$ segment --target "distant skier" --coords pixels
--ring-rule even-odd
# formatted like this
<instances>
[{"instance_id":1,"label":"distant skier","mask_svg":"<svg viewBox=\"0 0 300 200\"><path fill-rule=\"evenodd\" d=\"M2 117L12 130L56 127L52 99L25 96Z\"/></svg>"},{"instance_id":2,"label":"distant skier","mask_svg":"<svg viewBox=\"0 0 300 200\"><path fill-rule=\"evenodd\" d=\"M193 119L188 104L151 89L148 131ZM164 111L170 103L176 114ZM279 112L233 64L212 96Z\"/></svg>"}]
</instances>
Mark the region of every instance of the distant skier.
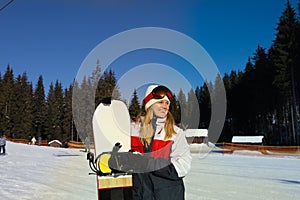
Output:
<instances>
[{"instance_id":1,"label":"distant skier","mask_svg":"<svg viewBox=\"0 0 300 200\"><path fill-rule=\"evenodd\" d=\"M0 139L0 153L1 155L5 155L6 151L5 153L6 140L2 133L1 132Z\"/></svg>"},{"instance_id":2,"label":"distant skier","mask_svg":"<svg viewBox=\"0 0 300 200\"><path fill-rule=\"evenodd\" d=\"M42 139L40 135L38 138L38 145L40 146L42 142Z\"/></svg>"},{"instance_id":3,"label":"distant skier","mask_svg":"<svg viewBox=\"0 0 300 200\"><path fill-rule=\"evenodd\" d=\"M31 144L34 145L35 145L36 141L36 139L33 135L33 138L31 140Z\"/></svg>"},{"instance_id":4,"label":"distant skier","mask_svg":"<svg viewBox=\"0 0 300 200\"><path fill-rule=\"evenodd\" d=\"M31 140L32 138L30 134L28 137L28 142L29 146L31 144Z\"/></svg>"}]
</instances>

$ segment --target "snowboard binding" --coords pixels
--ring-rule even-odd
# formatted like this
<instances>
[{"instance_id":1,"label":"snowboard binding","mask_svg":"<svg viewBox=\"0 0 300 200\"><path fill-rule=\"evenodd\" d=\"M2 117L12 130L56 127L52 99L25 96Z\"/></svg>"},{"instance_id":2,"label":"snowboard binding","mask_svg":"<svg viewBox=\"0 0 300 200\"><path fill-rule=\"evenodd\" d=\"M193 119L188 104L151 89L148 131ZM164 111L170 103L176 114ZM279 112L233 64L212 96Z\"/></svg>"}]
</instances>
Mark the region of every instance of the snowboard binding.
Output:
<instances>
[{"instance_id":1,"label":"snowboard binding","mask_svg":"<svg viewBox=\"0 0 300 200\"><path fill-rule=\"evenodd\" d=\"M103 170L103 167L99 166L101 165L100 158L103 156L105 159L111 156L110 155L109 153L103 153L99 155L95 158L94 153L90 152L88 152L87 155L87 159L89 162L90 169L94 172L88 174L91 175L96 175L103 176L112 174L110 168L108 171L107 169Z\"/></svg>"},{"instance_id":2,"label":"snowboard binding","mask_svg":"<svg viewBox=\"0 0 300 200\"><path fill-rule=\"evenodd\" d=\"M112 175L117 176L126 174L128 174L111 168L110 169L109 162L112 156L113 155L119 151L122 146L120 143L116 143L113 148L111 152L104 152L100 154L95 158L94 155L94 153L90 152L87 153L87 159L89 162L90 169L94 172L90 173L89 174L89 175L93 175L104 176Z\"/></svg>"}]
</instances>

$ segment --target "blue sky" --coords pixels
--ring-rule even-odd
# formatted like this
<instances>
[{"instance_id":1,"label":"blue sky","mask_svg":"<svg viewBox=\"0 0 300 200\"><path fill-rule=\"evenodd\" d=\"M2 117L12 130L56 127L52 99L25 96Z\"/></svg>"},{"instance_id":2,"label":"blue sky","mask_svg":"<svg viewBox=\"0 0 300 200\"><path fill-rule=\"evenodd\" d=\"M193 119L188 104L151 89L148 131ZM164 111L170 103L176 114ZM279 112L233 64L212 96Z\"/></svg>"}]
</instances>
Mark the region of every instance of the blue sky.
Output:
<instances>
[{"instance_id":1,"label":"blue sky","mask_svg":"<svg viewBox=\"0 0 300 200\"><path fill-rule=\"evenodd\" d=\"M49 84L58 80L62 83L64 88L68 87L73 81L82 63L89 53L101 42L114 35L127 30L143 27L160 27L175 30L189 36L200 44L211 57L222 74L238 69L243 70L249 56L252 56L259 44L268 50L275 36L275 29L282 12L285 8L286 0L253 0L249 1L235 0L192 0L188 1L180 0L149 1L135 0L42 0L15 0L10 5L0 12L0 24L1 28L0 37L0 73L4 73L9 63L16 76L25 72L35 87L39 75L43 75L46 92L49 88ZM173 62L190 79L194 88L201 81L194 77L193 72L185 61L179 59L167 52L160 52L153 50L146 51L125 55L116 60L113 68L118 76L134 66L153 62L169 65ZM298 0L291 0L292 6L297 9ZM0 0L1 8L9 0Z\"/></svg>"}]
</instances>

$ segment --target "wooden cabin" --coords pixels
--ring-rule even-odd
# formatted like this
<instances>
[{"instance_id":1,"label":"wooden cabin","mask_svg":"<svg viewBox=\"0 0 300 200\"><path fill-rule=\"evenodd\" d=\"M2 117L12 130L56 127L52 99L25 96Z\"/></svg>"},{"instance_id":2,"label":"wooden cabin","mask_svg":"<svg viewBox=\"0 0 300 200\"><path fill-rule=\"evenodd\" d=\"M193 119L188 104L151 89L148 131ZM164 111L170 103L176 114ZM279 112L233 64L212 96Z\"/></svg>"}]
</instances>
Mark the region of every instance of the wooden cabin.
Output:
<instances>
[{"instance_id":1,"label":"wooden cabin","mask_svg":"<svg viewBox=\"0 0 300 200\"><path fill-rule=\"evenodd\" d=\"M62 145L62 143L58 140L53 140L49 142L48 145L52 147L61 147Z\"/></svg>"},{"instance_id":2,"label":"wooden cabin","mask_svg":"<svg viewBox=\"0 0 300 200\"><path fill-rule=\"evenodd\" d=\"M198 143L196 144L206 143L207 145L208 141L208 130L206 129L187 129L185 130L184 130L186 138L189 144Z\"/></svg>"}]
</instances>

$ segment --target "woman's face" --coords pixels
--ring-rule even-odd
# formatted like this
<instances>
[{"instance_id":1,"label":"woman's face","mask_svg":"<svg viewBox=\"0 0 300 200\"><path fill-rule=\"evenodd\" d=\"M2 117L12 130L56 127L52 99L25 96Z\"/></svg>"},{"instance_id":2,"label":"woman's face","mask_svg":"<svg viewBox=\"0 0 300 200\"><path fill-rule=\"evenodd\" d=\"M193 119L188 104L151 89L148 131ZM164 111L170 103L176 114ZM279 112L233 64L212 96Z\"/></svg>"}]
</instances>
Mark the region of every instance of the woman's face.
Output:
<instances>
[{"instance_id":1,"label":"woman's face","mask_svg":"<svg viewBox=\"0 0 300 200\"><path fill-rule=\"evenodd\" d=\"M161 100L161 101L155 103L151 106L154 114L156 116L162 118L166 117L169 110L169 105L170 105L169 101L165 100Z\"/></svg>"}]
</instances>

